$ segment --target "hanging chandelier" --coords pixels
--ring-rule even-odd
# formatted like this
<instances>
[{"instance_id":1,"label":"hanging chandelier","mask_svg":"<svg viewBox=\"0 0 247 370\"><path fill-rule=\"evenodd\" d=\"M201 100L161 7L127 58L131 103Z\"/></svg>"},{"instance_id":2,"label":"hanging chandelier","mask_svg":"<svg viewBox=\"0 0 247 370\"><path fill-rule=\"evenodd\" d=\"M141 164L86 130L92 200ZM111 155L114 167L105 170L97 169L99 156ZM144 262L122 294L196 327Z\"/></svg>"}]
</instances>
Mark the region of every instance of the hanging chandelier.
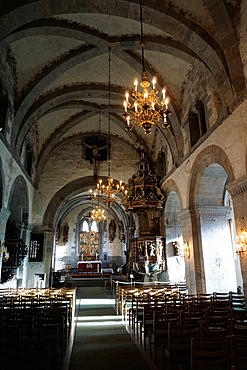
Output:
<instances>
[{"instance_id":1,"label":"hanging chandelier","mask_svg":"<svg viewBox=\"0 0 247 370\"><path fill-rule=\"evenodd\" d=\"M119 200L121 201L126 198L128 191L124 186L122 181L119 181L119 183L114 183L114 181L111 177L110 171L111 155L110 150L111 146L110 141L110 117L111 113L110 111L111 103L110 99L111 75L110 65L111 59L110 57L111 47L108 48L109 54L109 60L108 58L109 65L109 69L108 73L109 77L108 86L108 151L107 155L108 165L108 173L107 184L104 184L101 178L97 184L97 188L93 191L92 189L89 190L90 196L89 196L91 200L96 201L101 197L101 201L106 202L108 209L114 201Z\"/></svg>"},{"instance_id":2,"label":"hanging chandelier","mask_svg":"<svg viewBox=\"0 0 247 370\"><path fill-rule=\"evenodd\" d=\"M138 80L134 79L134 90L132 93L133 102L130 101L130 95L127 91L125 95L124 106L125 112L123 116L126 120L126 130L132 130L136 125L141 126L146 134L150 134L153 125L158 125L162 122L162 127L167 129L170 125L167 117L171 114L171 112L168 107L169 102L169 98L166 97L166 91L164 87L162 90L162 99L160 100L158 96L159 91L156 87L158 81L153 77L152 84L152 89L147 78L147 74L144 61L144 48L145 44L143 32L142 4L142 0L140 0L140 12L141 34L141 40L140 45L142 49L142 80L140 84L142 91L138 91Z\"/></svg>"},{"instance_id":3,"label":"hanging chandelier","mask_svg":"<svg viewBox=\"0 0 247 370\"><path fill-rule=\"evenodd\" d=\"M119 183L115 184L113 179L109 176L107 179L107 185L104 184L102 179L101 178L97 184L97 188L93 191L91 188L89 191L91 200L96 201L101 195L101 200L107 204L108 208L110 207L113 202L117 200L121 201L127 197L128 192L127 188L125 188L121 180Z\"/></svg>"},{"instance_id":4,"label":"hanging chandelier","mask_svg":"<svg viewBox=\"0 0 247 370\"><path fill-rule=\"evenodd\" d=\"M92 220L98 222L104 221L106 218L105 214L104 213L104 208L103 210L99 204L92 210L91 219Z\"/></svg>"}]
</instances>

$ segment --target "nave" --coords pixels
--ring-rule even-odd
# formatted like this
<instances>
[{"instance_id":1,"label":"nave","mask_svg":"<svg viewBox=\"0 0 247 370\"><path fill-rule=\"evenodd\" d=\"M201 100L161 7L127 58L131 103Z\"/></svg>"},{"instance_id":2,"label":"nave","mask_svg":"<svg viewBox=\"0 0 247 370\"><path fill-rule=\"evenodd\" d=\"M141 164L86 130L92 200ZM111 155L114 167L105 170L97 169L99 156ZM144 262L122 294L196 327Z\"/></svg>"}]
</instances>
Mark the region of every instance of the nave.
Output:
<instances>
[{"instance_id":1,"label":"nave","mask_svg":"<svg viewBox=\"0 0 247 370\"><path fill-rule=\"evenodd\" d=\"M75 321L75 336L70 365L64 364L63 370L78 370L84 364L85 369L106 369L110 366L116 369L143 369L196 370L209 369L242 370L246 369L247 337L247 313L243 295L236 292L189 295L183 287L166 284L150 284L144 285L126 284L117 284L113 289L99 286L90 287L86 286L78 288Z\"/></svg>"},{"instance_id":2,"label":"nave","mask_svg":"<svg viewBox=\"0 0 247 370\"><path fill-rule=\"evenodd\" d=\"M101 370L111 368L113 369L146 370L150 369L138 348L127 331L122 320L122 315L117 315L115 308L115 298L109 291L100 286L86 286L77 288L75 324L75 334L73 347L69 367L65 363L63 370L76 370L83 369L92 370L96 369Z\"/></svg>"}]
</instances>

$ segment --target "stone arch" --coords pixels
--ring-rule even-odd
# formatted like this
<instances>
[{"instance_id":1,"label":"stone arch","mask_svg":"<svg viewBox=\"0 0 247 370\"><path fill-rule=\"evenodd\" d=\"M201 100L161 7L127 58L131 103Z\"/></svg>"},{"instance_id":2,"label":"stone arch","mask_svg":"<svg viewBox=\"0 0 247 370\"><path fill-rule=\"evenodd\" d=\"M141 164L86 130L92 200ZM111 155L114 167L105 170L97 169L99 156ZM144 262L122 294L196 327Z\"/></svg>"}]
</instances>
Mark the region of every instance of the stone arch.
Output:
<instances>
[{"instance_id":1,"label":"stone arch","mask_svg":"<svg viewBox=\"0 0 247 370\"><path fill-rule=\"evenodd\" d=\"M174 191L175 192L178 194L180 205L182 210L183 208L183 204L181 194L179 188L174 180L171 179L167 181L162 185L162 189L163 193L166 197L167 198L170 192Z\"/></svg>"},{"instance_id":2,"label":"stone arch","mask_svg":"<svg viewBox=\"0 0 247 370\"><path fill-rule=\"evenodd\" d=\"M234 14L230 14L230 7L223 1L217 2L217 12L215 8L215 3L210 0L204 0L204 3L208 10L211 16L218 34L219 42L221 46L221 49L225 56L226 56L227 68L232 85L236 93L244 90L246 86L244 74L243 69L243 65L238 44L237 35L236 31L235 31L232 19ZM227 33L227 39L230 40L231 38L231 42L226 42L226 31ZM218 13L220 16L221 20L219 21ZM224 24L224 27L221 25Z\"/></svg>"},{"instance_id":3,"label":"stone arch","mask_svg":"<svg viewBox=\"0 0 247 370\"><path fill-rule=\"evenodd\" d=\"M234 181L234 173L229 159L223 149L215 145L210 145L199 153L194 162L191 171L188 194L189 194L188 207L194 216L193 221L194 228L193 233L193 245L195 262L201 275L201 283L203 283L203 292L236 290L237 286L237 274L233 252L234 249L231 222L231 208L225 205L225 201L226 183Z\"/></svg>"},{"instance_id":4,"label":"stone arch","mask_svg":"<svg viewBox=\"0 0 247 370\"><path fill-rule=\"evenodd\" d=\"M59 218L63 217L68 211L78 203L78 199L73 197L88 190L95 185L93 176L90 176L78 179L66 185L56 193L50 201L45 211L43 219L43 225L48 227L53 228L59 220ZM122 207L116 203L112 206L112 210L117 214L124 215L124 225L127 227L128 222L127 217L123 211ZM84 203L89 201L88 196L84 195L82 199ZM105 176L100 176L103 181L107 179ZM102 208L106 207L106 205L102 203ZM68 206L64 207L65 203ZM70 200L67 199L70 198Z\"/></svg>"},{"instance_id":5,"label":"stone arch","mask_svg":"<svg viewBox=\"0 0 247 370\"><path fill-rule=\"evenodd\" d=\"M9 220L15 223L23 223L27 226L28 225L29 209L29 201L28 190L26 182L24 178L20 175L15 179L10 191L8 204L8 208L11 213L10 212Z\"/></svg>"},{"instance_id":6,"label":"stone arch","mask_svg":"<svg viewBox=\"0 0 247 370\"><path fill-rule=\"evenodd\" d=\"M176 10L167 7L157 8L157 4L154 2L149 2L148 7L146 4L146 12L151 15L155 12L159 13L160 19L168 17L172 19L172 24L176 24L178 21L183 24L183 27L196 38L200 39L202 45L207 44L212 50L213 57L222 70L226 67L225 57L223 53L220 52L216 42L207 32L207 31L198 25L195 28L195 24L188 19L184 20L183 17L178 17ZM44 10L47 10L50 16L55 15L57 11L59 14L68 13L68 11L77 12L80 10L80 1L74 6L72 5L70 9L64 9L60 5L59 9L54 5L51 6L48 1L47 7L35 7L32 12L28 12L29 3L25 5L28 14L30 14L30 26L35 22L41 22L43 17L48 16ZM198 52L194 44L199 46L199 42L194 42L191 47L191 50L187 50L187 54L196 59L199 55L203 55L203 61L209 69L208 55L204 55L205 53L204 48ZM86 9L84 3L83 6L88 13L92 13L99 12L105 14L109 14L111 8L108 1L106 1L99 11L95 4L86 5ZM35 91L37 91L37 95L41 92L34 88L34 84L29 84L32 85L32 93L31 95L30 90L26 92L28 97L25 101L22 107L25 105L31 105L31 100L29 100L30 95L37 98ZM27 28L26 21L21 12L16 24L16 28ZM133 19L138 17L137 12L135 12L137 6L134 1L130 1L125 8L132 9ZM118 10L123 8L117 5L114 9L114 15L119 16L128 17L129 12L121 12ZM25 109L17 110L16 124L19 124L22 119L19 115L19 111L24 113ZM180 45L170 45L172 49L178 50L183 47L180 41ZM149 20L157 18L149 16L145 20L146 23L152 25L152 21ZM92 46L96 43L90 42L91 52L99 52ZM14 29L9 28L7 32L15 34ZM154 23L155 27L159 28L159 23ZM42 83L47 76L42 75ZM11 13L6 15L6 18L12 15ZM15 13L18 14L19 10L18 8ZM162 22L165 25L170 22ZM108 41L102 39L102 43ZM168 33L172 30L166 29ZM53 66L51 70L56 69ZM177 28L173 27L173 31Z\"/></svg>"},{"instance_id":7,"label":"stone arch","mask_svg":"<svg viewBox=\"0 0 247 370\"><path fill-rule=\"evenodd\" d=\"M211 164L216 163L222 166L226 172L228 177L228 181L231 182L235 180L234 172L230 161L228 157L223 149L216 145L210 145L200 152L196 158L191 169L191 173L189 181L189 185L187 198L189 207L196 207L196 196L198 192L198 188L200 181L202 175L205 169Z\"/></svg>"}]
</instances>

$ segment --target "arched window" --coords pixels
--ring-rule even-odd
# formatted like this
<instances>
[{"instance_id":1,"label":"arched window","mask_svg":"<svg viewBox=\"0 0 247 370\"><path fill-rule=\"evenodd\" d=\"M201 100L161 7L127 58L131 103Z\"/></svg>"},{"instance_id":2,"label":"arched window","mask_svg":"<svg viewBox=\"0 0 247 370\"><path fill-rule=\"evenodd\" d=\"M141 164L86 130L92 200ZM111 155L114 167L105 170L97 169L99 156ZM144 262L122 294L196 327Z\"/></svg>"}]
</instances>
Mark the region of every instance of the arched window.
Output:
<instances>
[{"instance_id":1,"label":"arched window","mask_svg":"<svg viewBox=\"0 0 247 370\"><path fill-rule=\"evenodd\" d=\"M97 223L96 221L93 221L91 227L91 231L98 232L98 228Z\"/></svg>"},{"instance_id":2,"label":"arched window","mask_svg":"<svg viewBox=\"0 0 247 370\"><path fill-rule=\"evenodd\" d=\"M207 128L206 121L204 105L202 101L197 99L196 103L189 113L188 119L189 123L190 144L191 148L195 145L202 136L207 132Z\"/></svg>"},{"instance_id":3,"label":"arched window","mask_svg":"<svg viewBox=\"0 0 247 370\"><path fill-rule=\"evenodd\" d=\"M27 172L29 175L30 177L32 172L33 156L33 152L32 147L28 144L26 147L26 153L25 164L25 168Z\"/></svg>"},{"instance_id":4,"label":"arched window","mask_svg":"<svg viewBox=\"0 0 247 370\"><path fill-rule=\"evenodd\" d=\"M163 152L161 152L158 157L156 161L155 160L155 164L156 174L161 178L163 178L166 174L166 154Z\"/></svg>"},{"instance_id":5,"label":"arched window","mask_svg":"<svg viewBox=\"0 0 247 370\"><path fill-rule=\"evenodd\" d=\"M98 225L96 221L92 221L89 217L83 217L80 223L79 234L79 239L78 237L79 245L79 259L82 260L88 260L97 259L100 254L100 233L98 229Z\"/></svg>"},{"instance_id":6,"label":"arched window","mask_svg":"<svg viewBox=\"0 0 247 370\"><path fill-rule=\"evenodd\" d=\"M89 225L87 221L85 220L84 219L82 226L82 232L89 232Z\"/></svg>"}]
</instances>

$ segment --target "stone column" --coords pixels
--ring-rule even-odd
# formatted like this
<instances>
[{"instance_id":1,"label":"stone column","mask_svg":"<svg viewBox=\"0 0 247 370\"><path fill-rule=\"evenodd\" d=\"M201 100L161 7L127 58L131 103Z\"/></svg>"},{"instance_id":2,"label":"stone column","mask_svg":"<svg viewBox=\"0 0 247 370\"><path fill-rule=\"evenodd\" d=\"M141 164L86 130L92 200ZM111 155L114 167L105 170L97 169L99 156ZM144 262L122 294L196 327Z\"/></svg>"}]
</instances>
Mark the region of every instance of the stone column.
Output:
<instances>
[{"instance_id":1,"label":"stone column","mask_svg":"<svg viewBox=\"0 0 247 370\"><path fill-rule=\"evenodd\" d=\"M44 253L43 257L44 265L44 273L46 274L46 278L45 285L46 287L50 285L49 283L50 283L52 277L50 275L52 271L53 263L53 251L55 247L55 233L50 230L45 230L44 235Z\"/></svg>"},{"instance_id":2,"label":"stone column","mask_svg":"<svg viewBox=\"0 0 247 370\"><path fill-rule=\"evenodd\" d=\"M247 175L245 175L240 178L236 180L228 185L226 187L230 194L232 199L236 228L236 234L239 235L241 234L241 228L247 229L247 206L246 208L247 200ZM243 281L243 288L245 297L245 301L247 304L247 251L243 257L240 261L242 277Z\"/></svg>"},{"instance_id":3,"label":"stone column","mask_svg":"<svg viewBox=\"0 0 247 370\"><path fill-rule=\"evenodd\" d=\"M39 233L44 233L43 254L42 262L28 262L28 278L27 287L35 287L35 274L45 274L45 279L44 286L47 287L51 285L51 273L53 265L53 251L55 247L55 233L51 229L46 227L41 226L39 227L35 227L33 231Z\"/></svg>"},{"instance_id":4,"label":"stone column","mask_svg":"<svg viewBox=\"0 0 247 370\"><path fill-rule=\"evenodd\" d=\"M205 292L205 278L203 261L202 254L201 242L200 233L200 222L199 217L195 210L191 208L192 209L185 209L180 212L179 215L181 221L183 238L184 242L187 242L189 246L190 254L189 258L185 258L185 267L186 281L188 289L188 294L195 294L201 292Z\"/></svg>"},{"instance_id":5,"label":"stone column","mask_svg":"<svg viewBox=\"0 0 247 370\"><path fill-rule=\"evenodd\" d=\"M5 236L6 224L10 214L10 211L3 207L0 212L0 243L4 241ZM0 257L0 282L1 280L2 262L2 252L1 250Z\"/></svg>"}]
</instances>

